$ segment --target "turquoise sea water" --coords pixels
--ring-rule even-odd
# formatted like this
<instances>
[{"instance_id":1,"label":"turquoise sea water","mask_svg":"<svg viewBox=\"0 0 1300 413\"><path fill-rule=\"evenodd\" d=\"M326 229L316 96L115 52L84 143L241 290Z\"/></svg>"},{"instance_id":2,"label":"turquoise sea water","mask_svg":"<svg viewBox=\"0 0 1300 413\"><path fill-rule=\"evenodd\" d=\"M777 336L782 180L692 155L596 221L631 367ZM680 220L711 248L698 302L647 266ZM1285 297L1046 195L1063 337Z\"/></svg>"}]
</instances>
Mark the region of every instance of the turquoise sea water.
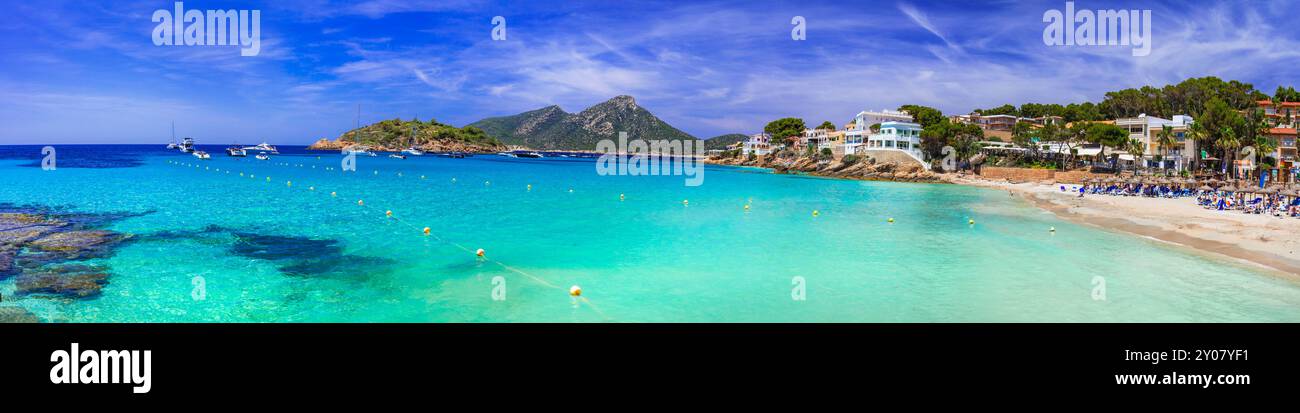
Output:
<instances>
[{"instance_id":1,"label":"turquoise sea water","mask_svg":"<svg viewBox=\"0 0 1300 413\"><path fill-rule=\"evenodd\" d=\"M204 148L214 155L208 162L158 147L60 147L57 171L38 169L40 147L0 147L0 203L65 207L76 212L140 212L107 228L134 235L113 257L95 261L110 267L111 278L99 297L85 300L15 297L13 279L0 281L5 304L21 304L48 322L661 322L1103 322L1300 321L1300 286L1246 265L1205 257L1179 247L1067 223L1003 192L962 186L851 181L776 175L748 168L708 167L702 187L684 187L684 177L617 177L597 175L591 159L553 158L534 160L482 155L468 159L359 157L357 172L340 172L340 154L289 148L269 161L226 157L219 147ZM1105 278L1106 300L1093 300L1094 276ZM806 300L791 299L799 279L805 284ZM581 285L583 301L568 297L570 285ZM205 296L195 300L195 276L203 280ZM483 247L490 261L478 262L471 251ZM494 300L493 290L504 285L505 300Z\"/></svg>"}]
</instances>

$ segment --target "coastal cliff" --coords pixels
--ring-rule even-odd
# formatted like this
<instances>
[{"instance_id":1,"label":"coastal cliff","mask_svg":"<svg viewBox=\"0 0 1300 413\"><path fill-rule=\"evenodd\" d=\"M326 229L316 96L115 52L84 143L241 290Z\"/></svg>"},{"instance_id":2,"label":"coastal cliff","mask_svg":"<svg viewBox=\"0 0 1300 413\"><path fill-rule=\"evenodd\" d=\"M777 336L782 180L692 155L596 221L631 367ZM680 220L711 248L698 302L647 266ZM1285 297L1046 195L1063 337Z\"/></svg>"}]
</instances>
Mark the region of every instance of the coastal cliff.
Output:
<instances>
[{"instance_id":1,"label":"coastal cliff","mask_svg":"<svg viewBox=\"0 0 1300 413\"><path fill-rule=\"evenodd\" d=\"M801 173L818 176L847 179L908 182L929 183L951 183L949 176L926 171L921 165L914 163L902 163L890 161L879 161L871 157L846 157L842 159L820 159L805 157L793 157L783 158L770 154L750 157L738 156L729 158L719 157L710 157L705 162L713 164L770 168L776 173Z\"/></svg>"},{"instance_id":2,"label":"coastal cliff","mask_svg":"<svg viewBox=\"0 0 1300 413\"><path fill-rule=\"evenodd\" d=\"M307 150L340 150L353 145L364 145L375 151L396 152L412 147L431 152L455 152L492 153L507 150L507 147L498 140L487 135L480 129L470 126L459 128L432 120L425 122L418 120L404 121L400 119L391 119L364 126L344 133L337 138L332 140L323 138L308 146Z\"/></svg>"}]
</instances>

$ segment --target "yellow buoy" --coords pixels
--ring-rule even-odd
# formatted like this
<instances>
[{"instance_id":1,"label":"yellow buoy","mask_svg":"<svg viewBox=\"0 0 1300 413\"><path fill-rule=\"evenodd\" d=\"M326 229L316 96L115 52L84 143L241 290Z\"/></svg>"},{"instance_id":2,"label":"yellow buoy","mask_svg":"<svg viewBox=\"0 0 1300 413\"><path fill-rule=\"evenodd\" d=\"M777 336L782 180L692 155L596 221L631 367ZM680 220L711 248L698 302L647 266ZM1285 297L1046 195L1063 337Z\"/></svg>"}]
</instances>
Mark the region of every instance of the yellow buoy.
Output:
<instances>
[{"instance_id":1,"label":"yellow buoy","mask_svg":"<svg viewBox=\"0 0 1300 413\"><path fill-rule=\"evenodd\" d=\"M457 181L456 178L453 177L451 180L451 182L455 183Z\"/></svg>"},{"instance_id":2,"label":"yellow buoy","mask_svg":"<svg viewBox=\"0 0 1300 413\"><path fill-rule=\"evenodd\" d=\"M1056 230L1055 227L1051 227L1049 230L1049 232L1053 232L1053 234Z\"/></svg>"},{"instance_id":3,"label":"yellow buoy","mask_svg":"<svg viewBox=\"0 0 1300 413\"><path fill-rule=\"evenodd\" d=\"M286 181L286 186L290 186L290 187L292 186L292 182L290 181Z\"/></svg>"},{"instance_id":4,"label":"yellow buoy","mask_svg":"<svg viewBox=\"0 0 1300 413\"><path fill-rule=\"evenodd\" d=\"M582 290L580 286L575 285L570 287L569 291L569 295L573 297L577 297L581 296L582 292Z\"/></svg>"},{"instance_id":5,"label":"yellow buoy","mask_svg":"<svg viewBox=\"0 0 1300 413\"><path fill-rule=\"evenodd\" d=\"M569 193L573 193L574 191L575 190L571 188L569 189L568 190Z\"/></svg>"},{"instance_id":6,"label":"yellow buoy","mask_svg":"<svg viewBox=\"0 0 1300 413\"><path fill-rule=\"evenodd\" d=\"M532 185L530 184L527 185L527 190L530 191L531 191L532 187Z\"/></svg>"},{"instance_id":7,"label":"yellow buoy","mask_svg":"<svg viewBox=\"0 0 1300 413\"><path fill-rule=\"evenodd\" d=\"M750 210L751 206L747 204L748 205L744 205L744 209L747 213Z\"/></svg>"},{"instance_id":8,"label":"yellow buoy","mask_svg":"<svg viewBox=\"0 0 1300 413\"><path fill-rule=\"evenodd\" d=\"M423 230L424 235L429 235L431 231L432 230L428 227L424 227Z\"/></svg>"},{"instance_id":9,"label":"yellow buoy","mask_svg":"<svg viewBox=\"0 0 1300 413\"><path fill-rule=\"evenodd\" d=\"M266 182L270 182L271 181L271 177L266 177Z\"/></svg>"},{"instance_id":10,"label":"yellow buoy","mask_svg":"<svg viewBox=\"0 0 1300 413\"><path fill-rule=\"evenodd\" d=\"M619 198L621 202L622 201L625 200L625 196L624 194L620 194Z\"/></svg>"},{"instance_id":11,"label":"yellow buoy","mask_svg":"<svg viewBox=\"0 0 1300 413\"><path fill-rule=\"evenodd\" d=\"M819 212L818 210L814 210L813 212L812 210L812 216L815 217L819 216Z\"/></svg>"},{"instance_id":12,"label":"yellow buoy","mask_svg":"<svg viewBox=\"0 0 1300 413\"><path fill-rule=\"evenodd\" d=\"M476 250L476 256L481 258L484 257L485 257L485 250L481 248Z\"/></svg>"},{"instance_id":13,"label":"yellow buoy","mask_svg":"<svg viewBox=\"0 0 1300 413\"><path fill-rule=\"evenodd\" d=\"M889 217L887 221L890 223L894 223L894 219L891 217L890 219Z\"/></svg>"},{"instance_id":14,"label":"yellow buoy","mask_svg":"<svg viewBox=\"0 0 1300 413\"><path fill-rule=\"evenodd\" d=\"M486 186L490 185L490 181L485 181L485 186Z\"/></svg>"},{"instance_id":15,"label":"yellow buoy","mask_svg":"<svg viewBox=\"0 0 1300 413\"><path fill-rule=\"evenodd\" d=\"M972 219L968 219L968 224L973 225L975 224L975 221Z\"/></svg>"},{"instance_id":16,"label":"yellow buoy","mask_svg":"<svg viewBox=\"0 0 1300 413\"><path fill-rule=\"evenodd\" d=\"M314 191L314 186L310 186L309 189L309 191Z\"/></svg>"},{"instance_id":17,"label":"yellow buoy","mask_svg":"<svg viewBox=\"0 0 1300 413\"><path fill-rule=\"evenodd\" d=\"M422 180L426 179L427 178L423 175L421 175L420 178Z\"/></svg>"}]
</instances>

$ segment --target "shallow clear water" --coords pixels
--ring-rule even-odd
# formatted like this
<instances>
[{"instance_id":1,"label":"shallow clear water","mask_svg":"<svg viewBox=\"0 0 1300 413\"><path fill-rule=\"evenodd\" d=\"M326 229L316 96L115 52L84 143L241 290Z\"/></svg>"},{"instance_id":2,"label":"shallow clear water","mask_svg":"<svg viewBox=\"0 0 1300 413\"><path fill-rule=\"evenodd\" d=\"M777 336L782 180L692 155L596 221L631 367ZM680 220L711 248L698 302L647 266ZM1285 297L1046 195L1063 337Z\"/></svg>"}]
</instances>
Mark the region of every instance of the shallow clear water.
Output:
<instances>
[{"instance_id":1,"label":"shallow clear water","mask_svg":"<svg viewBox=\"0 0 1300 413\"><path fill-rule=\"evenodd\" d=\"M955 322L1300 321L1300 286L1245 265L1209 258L1174 246L1068 223L999 191L959 186L850 181L775 175L753 169L708 167L702 187L685 187L683 177L598 177L591 159L560 158L532 160L480 155L469 159L359 157L357 172L339 172L340 154L289 148L269 161L227 158L219 147L209 147L210 162L153 146L59 147L58 170L39 169L40 147L0 146L0 203L63 206L75 211L145 213L113 223L109 228L135 237L102 263L110 267L111 279L98 298L74 301L29 296L15 299L13 279L0 281L6 304L19 303L47 321L96 322L472 322L495 321L622 322ZM1093 300L1093 276L1105 278L1106 300ZM792 300L795 276L806 282L806 300ZM569 285L581 285L585 300L576 302L567 295ZM497 276L504 280L505 300L492 298ZM194 299L195 276L204 280L206 297ZM490 261L479 264L470 250L484 248Z\"/></svg>"}]
</instances>

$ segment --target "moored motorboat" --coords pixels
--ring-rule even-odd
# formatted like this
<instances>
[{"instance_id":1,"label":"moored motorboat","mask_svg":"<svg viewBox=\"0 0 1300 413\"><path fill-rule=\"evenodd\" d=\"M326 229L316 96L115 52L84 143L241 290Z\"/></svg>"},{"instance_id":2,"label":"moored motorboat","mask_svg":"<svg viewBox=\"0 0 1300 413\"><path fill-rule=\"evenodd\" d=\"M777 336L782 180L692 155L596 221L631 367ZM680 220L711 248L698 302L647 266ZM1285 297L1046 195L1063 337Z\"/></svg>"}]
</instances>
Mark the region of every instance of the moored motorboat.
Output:
<instances>
[{"instance_id":1,"label":"moored motorboat","mask_svg":"<svg viewBox=\"0 0 1300 413\"><path fill-rule=\"evenodd\" d=\"M247 153L244 149L237 146L227 147L226 150L228 156L235 157L246 157Z\"/></svg>"},{"instance_id":2,"label":"moored motorboat","mask_svg":"<svg viewBox=\"0 0 1300 413\"><path fill-rule=\"evenodd\" d=\"M269 155L268 155L264 153L260 153L256 155L255 154L255 158L259 160L268 160L270 159Z\"/></svg>"},{"instance_id":3,"label":"moored motorboat","mask_svg":"<svg viewBox=\"0 0 1300 413\"><path fill-rule=\"evenodd\" d=\"M278 150L276 147L265 142L256 145L242 148L247 151L251 151L270 152L274 154L278 154Z\"/></svg>"},{"instance_id":4,"label":"moored motorboat","mask_svg":"<svg viewBox=\"0 0 1300 413\"><path fill-rule=\"evenodd\" d=\"M406 154L414 156L420 156L424 155L424 152L413 146L402 151L403 154Z\"/></svg>"},{"instance_id":5,"label":"moored motorboat","mask_svg":"<svg viewBox=\"0 0 1300 413\"><path fill-rule=\"evenodd\" d=\"M195 158L206 160L211 158L209 154L208 153L204 151L199 150L197 151L192 152L192 156L197 157Z\"/></svg>"},{"instance_id":6,"label":"moored motorboat","mask_svg":"<svg viewBox=\"0 0 1300 413\"><path fill-rule=\"evenodd\" d=\"M182 142L178 147L179 151L186 153L190 153L194 152L194 142L193 138L185 137Z\"/></svg>"},{"instance_id":7,"label":"moored motorboat","mask_svg":"<svg viewBox=\"0 0 1300 413\"><path fill-rule=\"evenodd\" d=\"M344 155L355 155L359 156L362 155L375 156L375 154L370 151L369 147L362 145L353 145L344 148L340 151Z\"/></svg>"},{"instance_id":8,"label":"moored motorboat","mask_svg":"<svg viewBox=\"0 0 1300 413\"><path fill-rule=\"evenodd\" d=\"M526 152L518 152L513 155L519 158L542 158L543 156L541 153L533 151Z\"/></svg>"}]
</instances>

